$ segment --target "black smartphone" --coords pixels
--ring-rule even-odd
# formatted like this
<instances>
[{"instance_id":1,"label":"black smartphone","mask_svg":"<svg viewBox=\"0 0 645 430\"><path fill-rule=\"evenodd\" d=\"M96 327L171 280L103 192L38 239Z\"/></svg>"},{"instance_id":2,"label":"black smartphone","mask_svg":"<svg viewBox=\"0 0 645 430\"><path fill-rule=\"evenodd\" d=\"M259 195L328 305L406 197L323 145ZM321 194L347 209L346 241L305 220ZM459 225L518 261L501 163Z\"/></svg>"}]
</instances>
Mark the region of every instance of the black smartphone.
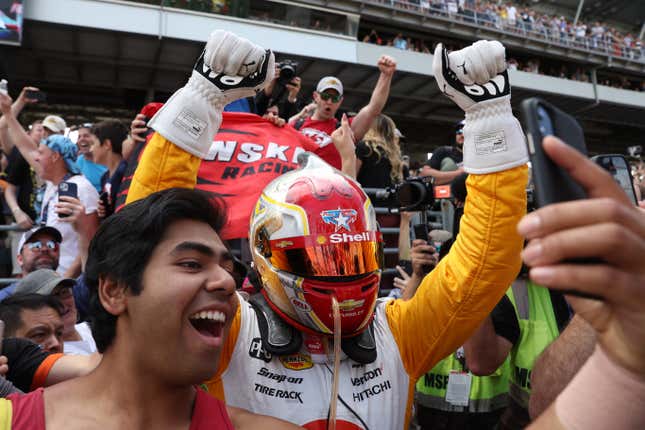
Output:
<instances>
[{"instance_id":1,"label":"black smartphone","mask_svg":"<svg viewBox=\"0 0 645 430\"><path fill-rule=\"evenodd\" d=\"M38 102L45 102L46 100L46 95L47 94L42 91L28 90L25 93L26 99L34 100Z\"/></svg>"},{"instance_id":2,"label":"black smartphone","mask_svg":"<svg viewBox=\"0 0 645 430\"><path fill-rule=\"evenodd\" d=\"M549 204L586 198L586 194L582 187L573 180L568 173L553 163L543 150L542 141L545 136L551 135L559 138L585 155L587 152L582 129L574 118L550 104L539 98L530 98L521 103L521 113L526 129L527 145L531 166L535 203L538 208Z\"/></svg>"},{"instance_id":3,"label":"black smartphone","mask_svg":"<svg viewBox=\"0 0 645 430\"><path fill-rule=\"evenodd\" d=\"M630 171L630 167L624 156L619 154L605 154L592 157L591 159L610 173L611 173L616 182L618 183L628 196L634 205L637 205L638 203L633 185L633 179Z\"/></svg>"},{"instance_id":4,"label":"black smartphone","mask_svg":"<svg viewBox=\"0 0 645 430\"><path fill-rule=\"evenodd\" d=\"M429 230L427 224L421 223L413 225L414 238L417 239L422 239L426 241L430 240L429 239Z\"/></svg>"},{"instance_id":5,"label":"black smartphone","mask_svg":"<svg viewBox=\"0 0 645 430\"><path fill-rule=\"evenodd\" d=\"M566 171L555 164L544 151L542 145L543 137L551 135L557 137L586 156L587 152L582 128L572 116L558 109L554 106L539 98L530 98L523 101L520 106L523 121L526 127L526 142L531 166L535 206L539 208L550 204L587 198L586 193L582 187L572 179ZM572 290L562 290L561 293L598 300L604 300L600 296ZM596 258L584 258L582 259L572 259L568 261L577 264L596 264L604 262Z\"/></svg>"},{"instance_id":6,"label":"black smartphone","mask_svg":"<svg viewBox=\"0 0 645 430\"><path fill-rule=\"evenodd\" d=\"M60 202L60 196L69 196L78 199L78 189L77 184L70 182L61 182L58 186L58 197ZM70 214L62 213L58 214L59 218L66 218Z\"/></svg>"}]
</instances>

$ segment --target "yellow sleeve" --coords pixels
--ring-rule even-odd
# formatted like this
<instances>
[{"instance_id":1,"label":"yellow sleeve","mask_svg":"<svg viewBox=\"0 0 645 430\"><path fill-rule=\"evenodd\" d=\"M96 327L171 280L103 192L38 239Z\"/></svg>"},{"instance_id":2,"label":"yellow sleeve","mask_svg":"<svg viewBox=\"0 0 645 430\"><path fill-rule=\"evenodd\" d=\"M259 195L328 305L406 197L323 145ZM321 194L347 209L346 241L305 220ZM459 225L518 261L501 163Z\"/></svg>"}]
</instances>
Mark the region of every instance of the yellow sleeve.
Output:
<instances>
[{"instance_id":1,"label":"yellow sleeve","mask_svg":"<svg viewBox=\"0 0 645 430\"><path fill-rule=\"evenodd\" d=\"M386 315L407 372L414 380L430 369L440 360L457 349L479 325L501 298L518 273L521 265L520 256L523 242L516 230L517 224L526 211L526 199L527 169L525 165L507 171L484 175L469 175L467 182L468 196L460 226L460 232L450 252L431 273L424 278L414 297L410 301L394 300L386 305Z\"/></svg>"},{"instance_id":2,"label":"yellow sleeve","mask_svg":"<svg viewBox=\"0 0 645 430\"><path fill-rule=\"evenodd\" d=\"M155 192L174 187L193 189L196 184L198 170L201 162L200 158L193 155L180 148L156 132L147 144L141 157L130 186L126 200L126 204L142 199Z\"/></svg>"}]
</instances>

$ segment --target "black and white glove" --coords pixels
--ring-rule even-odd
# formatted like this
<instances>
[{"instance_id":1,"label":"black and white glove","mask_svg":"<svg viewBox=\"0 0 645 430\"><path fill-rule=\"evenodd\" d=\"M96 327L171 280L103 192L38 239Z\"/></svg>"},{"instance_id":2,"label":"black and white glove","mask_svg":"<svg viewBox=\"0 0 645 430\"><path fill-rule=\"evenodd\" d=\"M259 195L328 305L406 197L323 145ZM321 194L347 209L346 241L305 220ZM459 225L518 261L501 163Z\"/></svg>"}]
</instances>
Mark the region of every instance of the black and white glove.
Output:
<instances>
[{"instance_id":1,"label":"black and white glove","mask_svg":"<svg viewBox=\"0 0 645 430\"><path fill-rule=\"evenodd\" d=\"M497 41L479 41L466 48L450 53L440 44L436 47L433 62L433 72L441 91L455 102L465 113L463 156L464 170L469 173L482 174L506 170L526 163L528 159L523 133L518 120L513 116L510 103L510 85L505 58L505 47Z\"/></svg>"},{"instance_id":2,"label":"black and white glove","mask_svg":"<svg viewBox=\"0 0 645 430\"><path fill-rule=\"evenodd\" d=\"M200 158L206 157L221 123L224 106L237 99L253 96L273 78L275 66L273 52L224 30L216 30L211 34L204 50L194 66L191 76L185 86L174 93L147 125L152 128L167 139L188 152Z\"/></svg>"}]
</instances>

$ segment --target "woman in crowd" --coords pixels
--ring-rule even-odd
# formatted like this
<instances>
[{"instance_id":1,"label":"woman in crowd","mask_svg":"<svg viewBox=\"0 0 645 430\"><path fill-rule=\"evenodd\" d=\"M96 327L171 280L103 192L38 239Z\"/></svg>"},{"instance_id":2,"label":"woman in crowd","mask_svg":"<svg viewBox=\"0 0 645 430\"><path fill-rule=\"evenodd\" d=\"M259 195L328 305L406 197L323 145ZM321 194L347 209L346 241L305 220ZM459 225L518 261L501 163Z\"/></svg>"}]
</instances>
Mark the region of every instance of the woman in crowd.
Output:
<instances>
[{"instance_id":1,"label":"woman in crowd","mask_svg":"<svg viewBox=\"0 0 645 430\"><path fill-rule=\"evenodd\" d=\"M402 181L403 177L402 161L400 153L399 138L396 133L396 127L392 119L386 115L380 114L374 121L371 127L365 135L362 141L358 142L356 146L357 166L357 180L363 187L374 188L386 188Z\"/></svg>"}]
</instances>

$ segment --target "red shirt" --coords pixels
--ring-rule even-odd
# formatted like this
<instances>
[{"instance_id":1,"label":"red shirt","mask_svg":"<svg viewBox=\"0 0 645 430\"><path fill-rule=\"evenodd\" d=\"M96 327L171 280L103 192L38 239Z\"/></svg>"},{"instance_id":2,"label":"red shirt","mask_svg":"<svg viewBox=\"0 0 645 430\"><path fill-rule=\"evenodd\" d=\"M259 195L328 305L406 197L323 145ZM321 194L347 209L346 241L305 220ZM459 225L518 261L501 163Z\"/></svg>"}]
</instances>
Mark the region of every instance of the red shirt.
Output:
<instances>
[{"instance_id":1,"label":"red shirt","mask_svg":"<svg viewBox=\"0 0 645 430\"><path fill-rule=\"evenodd\" d=\"M43 389L41 388L26 394L12 394L7 397L12 403L13 414L12 415L12 430L45 430L45 419ZM190 426L189 430L233 430L234 428L227 413L225 404L221 401L211 396L198 387Z\"/></svg>"},{"instance_id":2,"label":"red shirt","mask_svg":"<svg viewBox=\"0 0 645 430\"><path fill-rule=\"evenodd\" d=\"M342 165L340 155L335 147L331 138L331 134L339 127L339 122L335 117L324 121L307 118L299 129L300 132L314 141L318 148L315 153L326 162L341 171ZM296 122L289 123L294 126ZM350 117L350 125L352 119Z\"/></svg>"}]
</instances>

